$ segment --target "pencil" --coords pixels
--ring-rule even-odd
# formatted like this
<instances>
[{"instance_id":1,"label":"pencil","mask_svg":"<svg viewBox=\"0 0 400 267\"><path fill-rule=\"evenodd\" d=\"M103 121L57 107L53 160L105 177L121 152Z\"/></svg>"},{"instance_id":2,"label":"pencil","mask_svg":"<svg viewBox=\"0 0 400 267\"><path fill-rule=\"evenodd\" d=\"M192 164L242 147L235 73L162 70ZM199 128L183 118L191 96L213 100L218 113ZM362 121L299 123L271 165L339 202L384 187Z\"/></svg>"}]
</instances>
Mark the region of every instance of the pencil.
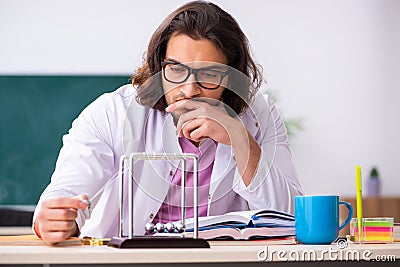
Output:
<instances>
[{"instance_id":1,"label":"pencil","mask_svg":"<svg viewBox=\"0 0 400 267\"><path fill-rule=\"evenodd\" d=\"M357 212L358 232L358 241L361 242L362 230L362 216L363 218L362 211L362 183L361 168L360 166L356 166L356 202Z\"/></svg>"}]
</instances>

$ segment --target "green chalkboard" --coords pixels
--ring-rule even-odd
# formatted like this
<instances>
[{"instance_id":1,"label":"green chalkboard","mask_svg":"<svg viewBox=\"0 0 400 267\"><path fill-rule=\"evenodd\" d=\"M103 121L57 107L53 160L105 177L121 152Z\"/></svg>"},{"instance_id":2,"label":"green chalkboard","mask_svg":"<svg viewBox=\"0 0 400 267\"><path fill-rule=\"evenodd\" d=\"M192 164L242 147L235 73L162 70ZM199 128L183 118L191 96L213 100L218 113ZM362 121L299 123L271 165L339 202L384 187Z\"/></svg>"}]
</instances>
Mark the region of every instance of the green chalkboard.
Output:
<instances>
[{"instance_id":1,"label":"green chalkboard","mask_svg":"<svg viewBox=\"0 0 400 267\"><path fill-rule=\"evenodd\" d=\"M0 76L0 198L0 205L31 205L36 204L41 193L50 180L62 141L62 136L68 132L72 122L87 105L103 93L112 91L124 84L129 83L129 76Z\"/></svg>"}]
</instances>

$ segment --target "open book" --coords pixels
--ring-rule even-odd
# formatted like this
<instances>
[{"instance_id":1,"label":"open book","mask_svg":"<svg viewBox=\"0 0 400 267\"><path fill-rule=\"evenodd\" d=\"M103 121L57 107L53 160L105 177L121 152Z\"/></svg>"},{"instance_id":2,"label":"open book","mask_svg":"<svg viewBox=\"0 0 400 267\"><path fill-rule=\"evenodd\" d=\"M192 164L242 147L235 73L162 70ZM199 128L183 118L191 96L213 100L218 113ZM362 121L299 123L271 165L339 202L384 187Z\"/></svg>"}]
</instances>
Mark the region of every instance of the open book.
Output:
<instances>
[{"instance_id":1,"label":"open book","mask_svg":"<svg viewBox=\"0 0 400 267\"><path fill-rule=\"evenodd\" d=\"M273 238L275 239L284 238L295 235L295 230L293 229L276 228L266 227L261 227L241 228L243 229L237 228L228 227L226 228L219 228L204 230L199 230L199 237L208 240L233 240L231 239L240 240L245 240L268 239ZM193 232L186 231L184 234L185 237L193 237Z\"/></svg>"},{"instance_id":2,"label":"open book","mask_svg":"<svg viewBox=\"0 0 400 267\"><path fill-rule=\"evenodd\" d=\"M210 240L211 239L221 240L232 239L242 240L255 239L262 239L277 238L295 236L294 216L290 214L275 210L253 210L251 211L244 211L232 212L221 215L203 217L199 217L199 237ZM191 218L186 220L186 230L183 236L192 237L193 235L193 218Z\"/></svg>"}]
</instances>

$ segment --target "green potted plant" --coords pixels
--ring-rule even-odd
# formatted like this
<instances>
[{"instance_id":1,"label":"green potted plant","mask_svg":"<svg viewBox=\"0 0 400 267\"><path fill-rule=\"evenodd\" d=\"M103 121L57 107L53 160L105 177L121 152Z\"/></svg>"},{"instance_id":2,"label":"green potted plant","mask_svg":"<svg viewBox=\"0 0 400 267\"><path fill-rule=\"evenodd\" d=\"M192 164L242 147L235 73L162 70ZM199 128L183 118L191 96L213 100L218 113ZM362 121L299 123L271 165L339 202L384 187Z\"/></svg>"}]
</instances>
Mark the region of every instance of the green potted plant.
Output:
<instances>
[{"instance_id":1,"label":"green potted plant","mask_svg":"<svg viewBox=\"0 0 400 267\"><path fill-rule=\"evenodd\" d=\"M369 179L367 181L367 190L368 196L379 196L380 194L381 183L378 172L376 167L373 167L371 170Z\"/></svg>"}]
</instances>

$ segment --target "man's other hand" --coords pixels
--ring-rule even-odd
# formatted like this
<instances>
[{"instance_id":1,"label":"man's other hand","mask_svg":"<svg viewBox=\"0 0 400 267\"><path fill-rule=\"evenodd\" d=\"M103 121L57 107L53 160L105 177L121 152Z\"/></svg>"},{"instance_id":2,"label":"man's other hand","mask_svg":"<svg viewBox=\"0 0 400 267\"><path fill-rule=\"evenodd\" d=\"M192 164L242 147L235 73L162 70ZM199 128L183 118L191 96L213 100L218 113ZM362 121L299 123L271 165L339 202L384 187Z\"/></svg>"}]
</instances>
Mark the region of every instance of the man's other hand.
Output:
<instances>
[{"instance_id":1,"label":"man's other hand","mask_svg":"<svg viewBox=\"0 0 400 267\"><path fill-rule=\"evenodd\" d=\"M38 236L42 238L42 240L51 245L55 245L65 240L70 237L78 234L79 230L75 220L77 217L77 211L80 209L84 209L88 208L88 196L84 195L81 195L74 198L63 197L45 200L41 204L41 208L34 223L34 229Z\"/></svg>"}]
</instances>

